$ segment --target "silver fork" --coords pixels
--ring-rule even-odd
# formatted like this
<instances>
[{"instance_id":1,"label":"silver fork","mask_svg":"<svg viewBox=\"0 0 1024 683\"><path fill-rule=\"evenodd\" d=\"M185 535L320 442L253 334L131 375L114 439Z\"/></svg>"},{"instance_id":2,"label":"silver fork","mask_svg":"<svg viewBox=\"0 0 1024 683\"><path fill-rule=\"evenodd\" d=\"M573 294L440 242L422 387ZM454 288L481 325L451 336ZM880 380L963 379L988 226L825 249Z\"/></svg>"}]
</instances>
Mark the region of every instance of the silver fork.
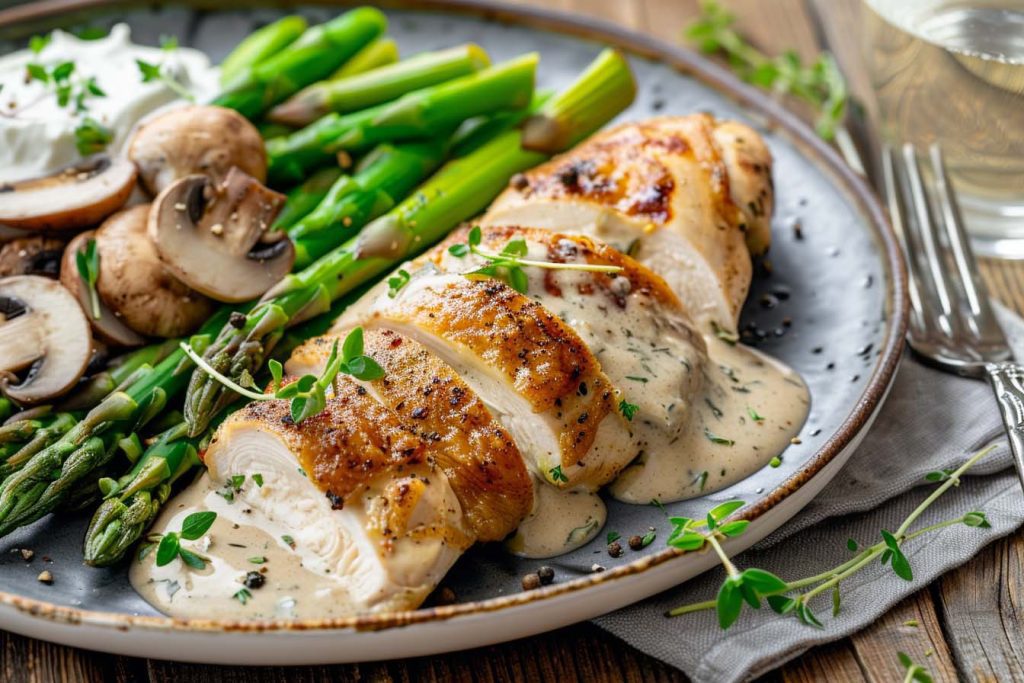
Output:
<instances>
[{"instance_id":1,"label":"silver fork","mask_svg":"<svg viewBox=\"0 0 1024 683\"><path fill-rule=\"evenodd\" d=\"M909 291L913 308L907 338L913 351L934 367L962 376L989 381L998 401L1018 474L1024 488L1024 366L1013 362L1013 354L990 305L987 289L981 277L966 234L957 201L938 144L928 149L928 166L923 165L913 145L905 144L898 151L886 146L882 156L883 185L893 225L902 243L910 274Z\"/></svg>"}]
</instances>

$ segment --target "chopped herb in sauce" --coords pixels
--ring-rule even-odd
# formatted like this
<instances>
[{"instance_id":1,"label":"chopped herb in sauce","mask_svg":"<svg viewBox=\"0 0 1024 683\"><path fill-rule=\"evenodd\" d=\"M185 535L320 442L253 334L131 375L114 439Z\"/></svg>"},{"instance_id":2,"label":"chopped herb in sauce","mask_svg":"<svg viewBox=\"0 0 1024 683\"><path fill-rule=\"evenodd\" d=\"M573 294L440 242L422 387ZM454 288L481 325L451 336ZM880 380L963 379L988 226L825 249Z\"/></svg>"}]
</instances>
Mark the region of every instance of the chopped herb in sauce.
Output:
<instances>
[{"instance_id":1,"label":"chopped herb in sauce","mask_svg":"<svg viewBox=\"0 0 1024 683\"><path fill-rule=\"evenodd\" d=\"M757 422L762 422L765 418L759 414L756 410L748 406L747 408L747 412L751 419Z\"/></svg>"},{"instance_id":2,"label":"chopped herb in sauce","mask_svg":"<svg viewBox=\"0 0 1024 683\"><path fill-rule=\"evenodd\" d=\"M731 446L735 444L735 441L731 439L716 435L705 427L704 432L707 439L713 443L726 446Z\"/></svg>"},{"instance_id":3,"label":"chopped herb in sauce","mask_svg":"<svg viewBox=\"0 0 1024 683\"><path fill-rule=\"evenodd\" d=\"M558 483L556 482L568 483L569 479L562 471L561 465L559 465L550 469L549 472L552 481Z\"/></svg>"},{"instance_id":4,"label":"chopped herb in sauce","mask_svg":"<svg viewBox=\"0 0 1024 683\"><path fill-rule=\"evenodd\" d=\"M251 592L246 588L240 588L232 597L245 606L252 597L253 597Z\"/></svg>"},{"instance_id":5,"label":"chopped herb in sauce","mask_svg":"<svg viewBox=\"0 0 1024 683\"><path fill-rule=\"evenodd\" d=\"M639 405L630 403L624 399L620 401L619 406L618 406L621 413L628 421L632 421L634 416L639 409Z\"/></svg>"}]
</instances>

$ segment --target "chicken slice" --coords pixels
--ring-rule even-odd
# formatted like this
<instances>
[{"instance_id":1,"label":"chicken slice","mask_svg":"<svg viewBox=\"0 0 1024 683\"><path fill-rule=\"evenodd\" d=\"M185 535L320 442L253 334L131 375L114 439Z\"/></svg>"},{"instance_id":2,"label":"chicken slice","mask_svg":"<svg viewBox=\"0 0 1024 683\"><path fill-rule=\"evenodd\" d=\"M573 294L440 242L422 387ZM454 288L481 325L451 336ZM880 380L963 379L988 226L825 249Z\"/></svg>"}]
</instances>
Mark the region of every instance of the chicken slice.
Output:
<instances>
[{"instance_id":1,"label":"chicken slice","mask_svg":"<svg viewBox=\"0 0 1024 683\"><path fill-rule=\"evenodd\" d=\"M245 488L246 524L263 528L285 529L292 538L306 569L322 576L329 576L344 586L351 612L416 608L475 539L463 518L461 505L446 474L432 463L435 446L404 425L399 416L375 400L364 388L342 378L323 412L296 425L290 418L288 401L253 402L223 423L204 458L213 482L229 481L232 476L261 472L263 485Z\"/></svg>"},{"instance_id":2,"label":"chicken slice","mask_svg":"<svg viewBox=\"0 0 1024 683\"><path fill-rule=\"evenodd\" d=\"M384 377L363 384L377 400L393 411L425 441L431 445L429 458L445 476L460 503L463 525L478 541L499 541L506 537L530 511L533 495L530 476L512 437L492 416L474 392L442 361L419 344L390 330L369 330L365 336L365 351L385 369ZM311 339L293 351L287 365L288 372L295 375L321 373L336 337L325 336Z\"/></svg>"},{"instance_id":3,"label":"chicken slice","mask_svg":"<svg viewBox=\"0 0 1024 683\"><path fill-rule=\"evenodd\" d=\"M715 326L733 332L751 280L751 253L762 254L770 245L770 218L772 210L771 155L760 136L747 126L733 122L719 122L706 113L680 117L664 117L621 125L596 135L574 149L516 178L483 218L483 225L525 225L567 232L582 232L617 246L663 277L686 305L703 330Z\"/></svg>"}]
</instances>

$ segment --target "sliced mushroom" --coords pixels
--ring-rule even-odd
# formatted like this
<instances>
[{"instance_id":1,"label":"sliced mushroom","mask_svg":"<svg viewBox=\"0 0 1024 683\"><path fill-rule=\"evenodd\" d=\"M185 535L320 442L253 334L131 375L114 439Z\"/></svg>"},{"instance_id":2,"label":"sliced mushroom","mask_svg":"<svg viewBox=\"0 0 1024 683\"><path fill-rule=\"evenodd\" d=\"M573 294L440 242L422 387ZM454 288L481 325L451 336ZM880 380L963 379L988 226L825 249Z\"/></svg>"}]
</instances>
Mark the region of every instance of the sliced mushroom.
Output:
<instances>
[{"instance_id":1,"label":"sliced mushroom","mask_svg":"<svg viewBox=\"0 0 1024 683\"><path fill-rule=\"evenodd\" d=\"M89 325L75 298L57 282L40 276L17 276L0 280L0 391L20 403L35 403L59 396L73 387L84 373L92 353ZM26 370L21 378L15 374Z\"/></svg>"},{"instance_id":2,"label":"sliced mushroom","mask_svg":"<svg viewBox=\"0 0 1024 683\"><path fill-rule=\"evenodd\" d=\"M18 275L39 275L56 279L59 274L64 242L48 236L36 236L19 238L5 244L0 249L0 277L8 277Z\"/></svg>"},{"instance_id":3,"label":"sliced mushroom","mask_svg":"<svg viewBox=\"0 0 1024 683\"><path fill-rule=\"evenodd\" d=\"M100 318L94 318L91 311L90 294L77 268L76 254L86 249L89 240L95 239L95 231L89 231L78 234L66 247L60 271L60 282L75 298L98 338L111 345L132 347L146 344L146 338L131 329L123 322L100 299L99 306Z\"/></svg>"},{"instance_id":4,"label":"sliced mushroom","mask_svg":"<svg viewBox=\"0 0 1024 683\"><path fill-rule=\"evenodd\" d=\"M119 212L107 219L96 232L95 236L100 265L97 290L101 299L128 328L144 335L159 337L177 337L190 333L212 314L215 306L214 302L181 282L161 261L147 233L150 204L133 206Z\"/></svg>"},{"instance_id":5,"label":"sliced mushroom","mask_svg":"<svg viewBox=\"0 0 1024 683\"><path fill-rule=\"evenodd\" d=\"M0 185L0 223L12 228L36 230L66 230L79 229L97 224L125 204L134 188L137 174L135 165L125 159L113 159L105 155L97 155L65 168L49 176Z\"/></svg>"},{"instance_id":6,"label":"sliced mushroom","mask_svg":"<svg viewBox=\"0 0 1024 683\"><path fill-rule=\"evenodd\" d=\"M155 196L174 182L188 175L200 174L209 176L216 186L222 183L232 167L238 167L262 183L266 181L267 163L263 140L258 131L246 118L233 110L214 106L199 105L173 109L142 124L132 138L128 152L129 158L137 164L143 185Z\"/></svg>"},{"instance_id":7,"label":"sliced mushroom","mask_svg":"<svg viewBox=\"0 0 1024 683\"><path fill-rule=\"evenodd\" d=\"M196 175L179 180L161 193L155 201L149 215L149 235L161 259L178 278L194 289L218 301L241 302L259 297L290 271L295 258L294 246L284 233L268 230L284 201L284 196L270 190L238 169L231 169L222 185L215 186L207 176Z\"/></svg>"}]
</instances>

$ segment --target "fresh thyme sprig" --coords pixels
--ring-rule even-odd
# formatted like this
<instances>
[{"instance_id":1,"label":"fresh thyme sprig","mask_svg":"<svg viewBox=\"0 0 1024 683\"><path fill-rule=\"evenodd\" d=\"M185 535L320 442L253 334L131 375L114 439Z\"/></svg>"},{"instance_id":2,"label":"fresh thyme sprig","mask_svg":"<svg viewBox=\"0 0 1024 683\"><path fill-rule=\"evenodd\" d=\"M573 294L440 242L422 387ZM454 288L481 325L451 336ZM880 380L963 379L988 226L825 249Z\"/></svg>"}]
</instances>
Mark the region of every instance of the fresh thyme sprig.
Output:
<instances>
[{"instance_id":1,"label":"fresh thyme sprig","mask_svg":"<svg viewBox=\"0 0 1024 683\"><path fill-rule=\"evenodd\" d=\"M857 542L848 541L848 548L858 555L827 571L810 577L788 582L766 571L752 568L740 571L725 553L721 543L725 538L742 535L749 523L745 520L722 521L746 503L734 501L714 507L703 522L679 517L669 518L674 528L667 541L667 545L686 551L695 551L710 547L718 555L727 574L716 599L682 606L668 611L665 616L674 617L693 612L716 609L721 628L727 629L738 619L744 602L756 610L763 600L779 615L792 614L804 624L821 628L822 624L810 608L810 602L817 596L827 592L831 593L833 617L839 613L841 605L840 584L876 559L891 566L896 575L908 581L913 579L912 568L901 548L907 541L943 528L959 524L977 528L990 528L984 512L973 511L956 518L911 531L912 525L932 504L950 488L959 484L961 476L996 447L992 446L977 453L954 471L928 474L929 482L940 478L942 483L911 512L895 532L880 530L882 540L857 552Z\"/></svg>"},{"instance_id":2,"label":"fresh thyme sprig","mask_svg":"<svg viewBox=\"0 0 1024 683\"><path fill-rule=\"evenodd\" d=\"M162 83L182 98L190 102L195 102L194 95L176 79L163 68L163 64L155 64L139 59L135 59L143 83L156 82Z\"/></svg>"},{"instance_id":3,"label":"fresh thyme sprig","mask_svg":"<svg viewBox=\"0 0 1024 683\"><path fill-rule=\"evenodd\" d=\"M97 84L95 77L81 78L76 78L76 64L72 61L63 61L49 69L38 63L33 62L26 65L26 76L28 81L36 80L52 90L56 97L59 106L64 107L73 102L75 106L75 113L81 113L87 110L86 100L91 97L106 97L106 93ZM43 50L44 45L38 49Z\"/></svg>"},{"instance_id":4,"label":"fresh thyme sprig","mask_svg":"<svg viewBox=\"0 0 1024 683\"><path fill-rule=\"evenodd\" d=\"M789 51L773 58L764 54L749 43L733 29L735 17L714 0L704 0L700 17L684 29L684 35L703 52L723 55L741 78L750 83L783 94L792 95L810 104L817 113L815 127L820 137L830 141L835 138L836 130L844 117L849 98L847 86L833 56L825 51L810 66L804 66L795 51Z\"/></svg>"},{"instance_id":5,"label":"fresh thyme sprig","mask_svg":"<svg viewBox=\"0 0 1024 683\"><path fill-rule=\"evenodd\" d=\"M100 270L100 259L95 239L89 239L84 250L80 250L75 254L77 270L89 293L90 311L93 318L98 320L101 316L101 312L98 294L96 287Z\"/></svg>"},{"instance_id":6,"label":"fresh thyme sprig","mask_svg":"<svg viewBox=\"0 0 1024 683\"><path fill-rule=\"evenodd\" d=\"M468 234L467 242L451 245L447 251L458 259L473 254L488 261L487 265L462 274L469 279L499 279L521 294L528 294L528 278L523 267L534 267L555 270L565 270L604 273L620 273L624 268L616 266L581 263L562 263L536 260L524 258L528 252L527 242L522 239L511 239L498 254L481 249L482 232L479 226L474 226Z\"/></svg>"},{"instance_id":7,"label":"fresh thyme sprig","mask_svg":"<svg viewBox=\"0 0 1024 683\"><path fill-rule=\"evenodd\" d=\"M194 569L201 570L205 568L207 559L196 553L180 546L181 539L192 541L198 540L208 531L216 519L217 513L210 511L203 511L189 514L183 522L180 532L169 532L161 537L157 546L155 562L157 566L164 566L171 563L174 559L179 558L188 566Z\"/></svg>"},{"instance_id":8,"label":"fresh thyme sprig","mask_svg":"<svg viewBox=\"0 0 1024 683\"><path fill-rule=\"evenodd\" d=\"M927 669L922 666L917 664L905 653L901 651L897 653L899 661L905 668L906 672L903 683L932 683L933 680Z\"/></svg>"},{"instance_id":9,"label":"fresh thyme sprig","mask_svg":"<svg viewBox=\"0 0 1024 683\"><path fill-rule=\"evenodd\" d=\"M272 393L268 394L255 391L256 385L252 377L245 374L239 384L215 370L185 341L179 345L194 363L216 381L243 397L258 401L282 399L290 399L290 410L293 421L297 424L322 412L326 406L326 390L333 385L339 373L346 374L361 380L370 381L383 377L384 371L374 359L364 354L364 340L362 327L356 327L344 338L339 356L338 341L335 340L325 368L319 378L310 373L285 386L281 386L283 375L283 366L276 360L269 361L268 366L272 376Z\"/></svg>"}]
</instances>

